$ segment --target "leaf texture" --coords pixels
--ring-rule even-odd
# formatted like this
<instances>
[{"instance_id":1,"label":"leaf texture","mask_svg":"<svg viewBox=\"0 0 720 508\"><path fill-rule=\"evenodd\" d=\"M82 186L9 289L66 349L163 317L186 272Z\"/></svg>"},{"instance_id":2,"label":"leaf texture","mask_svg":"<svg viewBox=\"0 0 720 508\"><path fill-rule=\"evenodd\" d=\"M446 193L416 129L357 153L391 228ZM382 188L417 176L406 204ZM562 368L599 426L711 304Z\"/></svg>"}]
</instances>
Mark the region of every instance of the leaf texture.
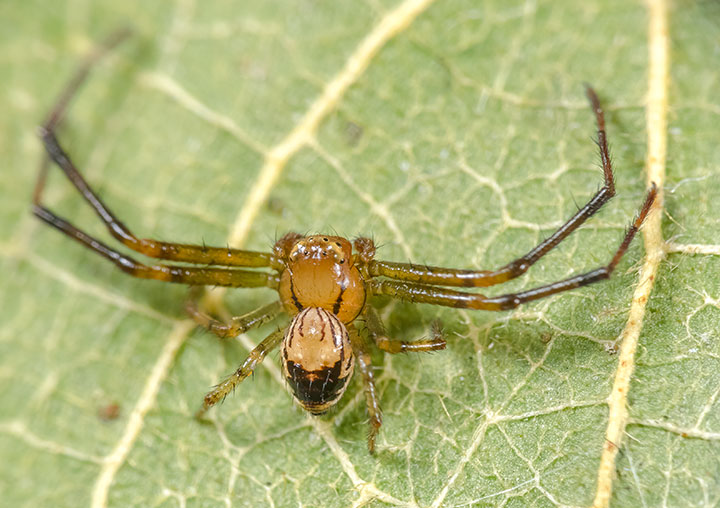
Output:
<instances>
[{"instance_id":1,"label":"leaf texture","mask_svg":"<svg viewBox=\"0 0 720 508\"><path fill-rule=\"evenodd\" d=\"M241 362L250 348L283 319L227 343L194 328L182 312L186 289L132 278L32 218L28 212L41 147L33 131L84 54L120 24L132 24L137 34L98 66L72 108L58 137L109 205L140 237L267 250L287 230L374 236L382 259L460 267L495 268L526 252L568 218L601 184L594 120L583 93L583 81L592 83L604 101L619 195L591 221L519 279L487 293L523 290L607 263L645 194L648 143L647 96L651 83L652 3L543 1L195 2L103 2L5 2L0 8L0 71L4 77L0 139L5 171L0 172L0 268L0 495L8 506L590 506L603 485L611 487L611 506L716 506L720 501L720 244L720 158L718 8L713 2L676 2L668 10L669 62L667 116L667 164L661 225L663 256L646 303L633 300L648 246L639 235L610 281L538 302L509 313L468 312L379 300L377 304L393 338L408 340L426 335L433 319L443 320L449 349L430 355L373 355L384 417L375 457L367 454L364 397L356 379L335 413L311 419L291 402L274 354L200 425L192 417L205 392ZM633 304L645 306L627 397L628 418L611 477L599 479L619 356L610 353L626 327ZM88 207L54 168L45 195L52 208L102 239L108 236ZM274 298L270 290L234 290L221 294L219 312L240 315Z\"/></svg>"}]
</instances>

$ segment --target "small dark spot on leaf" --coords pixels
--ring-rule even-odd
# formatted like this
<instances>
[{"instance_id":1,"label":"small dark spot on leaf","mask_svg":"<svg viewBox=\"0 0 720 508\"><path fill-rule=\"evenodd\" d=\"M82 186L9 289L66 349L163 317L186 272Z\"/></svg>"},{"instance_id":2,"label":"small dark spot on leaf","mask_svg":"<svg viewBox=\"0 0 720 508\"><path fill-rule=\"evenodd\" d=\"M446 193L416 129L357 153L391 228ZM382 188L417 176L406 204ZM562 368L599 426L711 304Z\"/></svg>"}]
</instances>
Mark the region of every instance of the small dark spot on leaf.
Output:
<instances>
[{"instance_id":1,"label":"small dark spot on leaf","mask_svg":"<svg viewBox=\"0 0 720 508\"><path fill-rule=\"evenodd\" d=\"M346 141L349 146L356 146L362 137L363 135L363 128L359 125L353 122L349 122L346 124L345 131Z\"/></svg>"},{"instance_id":2,"label":"small dark spot on leaf","mask_svg":"<svg viewBox=\"0 0 720 508\"><path fill-rule=\"evenodd\" d=\"M267 203L267 209L273 214L278 216L282 216L284 212L286 207L285 203L282 199L275 197L270 197Z\"/></svg>"},{"instance_id":3,"label":"small dark spot on leaf","mask_svg":"<svg viewBox=\"0 0 720 508\"><path fill-rule=\"evenodd\" d=\"M97 414L100 419L104 421L110 421L114 420L118 418L120 414L120 406L116 403L112 403L101 407L98 409Z\"/></svg>"}]
</instances>

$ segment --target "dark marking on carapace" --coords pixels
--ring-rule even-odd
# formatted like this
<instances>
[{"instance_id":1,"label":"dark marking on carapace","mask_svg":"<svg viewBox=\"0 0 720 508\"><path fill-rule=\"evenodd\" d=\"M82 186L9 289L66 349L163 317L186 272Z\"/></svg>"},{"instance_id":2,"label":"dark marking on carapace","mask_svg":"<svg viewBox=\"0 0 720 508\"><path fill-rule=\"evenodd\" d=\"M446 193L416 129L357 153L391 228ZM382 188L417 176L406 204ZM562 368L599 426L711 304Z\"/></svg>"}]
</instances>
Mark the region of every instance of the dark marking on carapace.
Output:
<instances>
[{"instance_id":1,"label":"dark marking on carapace","mask_svg":"<svg viewBox=\"0 0 720 508\"><path fill-rule=\"evenodd\" d=\"M343 283L340 288L340 291L336 300L333 306L333 314L337 315L339 313L342 306L342 301L343 295L346 289L347 289L347 285L344 280Z\"/></svg>"},{"instance_id":2,"label":"dark marking on carapace","mask_svg":"<svg viewBox=\"0 0 720 508\"><path fill-rule=\"evenodd\" d=\"M293 280L294 279L290 278L290 288L291 298L293 302L298 311L299 312L303 310L303 307L296 295L295 293Z\"/></svg>"}]
</instances>

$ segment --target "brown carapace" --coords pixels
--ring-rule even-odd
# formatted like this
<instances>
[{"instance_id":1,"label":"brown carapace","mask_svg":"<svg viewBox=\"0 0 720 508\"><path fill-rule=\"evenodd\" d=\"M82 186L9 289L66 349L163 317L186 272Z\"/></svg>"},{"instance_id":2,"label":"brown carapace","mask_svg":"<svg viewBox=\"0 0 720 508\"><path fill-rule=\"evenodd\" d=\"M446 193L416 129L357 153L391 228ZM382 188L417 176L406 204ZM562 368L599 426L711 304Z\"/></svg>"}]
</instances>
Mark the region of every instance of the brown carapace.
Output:
<instances>
[{"instance_id":1,"label":"brown carapace","mask_svg":"<svg viewBox=\"0 0 720 508\"><path fill-rule=\"evenodd\" d=\"M280 345L284 376L300 405L313 414L321 414L336 404L344 392L355 368L361 373L369 416L368 450L374 451L376 435L381 425L381 415L367 341L373 341L381 350L391 353L436 351L445 348L446 343L440 333L432 333L429 338L411 342L390 340L376 312L367 301L376 294L414 302L461 308L498 311L512 309L521 304L606 279L611 275L651 208L657 193L655 185L651 185L640 210L608 264L585 273L525 291L489 297L476 292L458 291L451 287L472 288L492 286L520 276L602 207L616 193L607 145L603 111L594 90L587 86L587 92L598 126L598 141L604 175L604 186L562 226L529 252L499 269L490 271L453 269L374 260L375 246L369 238L357 238L352 245L346 238L326 235L305 236L293 232L283 236L269 253L200 245L170 243L136 237L108 208L86 182L59 143L55 133L70 100L98 58L125 37L125 31L114 35L82 64L39 131L46 152L34 194L33 213L43 221L115 264L118 268L135 277L186 284L193 288L186 307L190 317L220 337L234 337L271 320L283 312L291 316L291 323L283 330L274 331L255 348L237 371L206 395L198 417L224 398L251 373L270 351ZM146 256L185 264L144 264L88 235L44 206L42 197L49 160L59 167L101 219L112 236L127 247ZM220 286L239 288L268 287L277 290L279 299L259 309L225 323L212 318L197 307L197 287ZM357 319L366 325L362 332L355 325Z\"/></svg>"}]
</instances>

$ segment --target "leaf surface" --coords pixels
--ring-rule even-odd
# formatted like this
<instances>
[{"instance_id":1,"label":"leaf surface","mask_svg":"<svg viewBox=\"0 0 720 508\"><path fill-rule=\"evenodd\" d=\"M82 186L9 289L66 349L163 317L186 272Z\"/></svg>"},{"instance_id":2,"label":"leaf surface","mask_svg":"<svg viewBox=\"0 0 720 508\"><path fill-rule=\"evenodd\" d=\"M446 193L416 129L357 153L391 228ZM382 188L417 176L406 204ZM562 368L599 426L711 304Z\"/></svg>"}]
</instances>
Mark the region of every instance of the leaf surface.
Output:
<instances>
[{"instance_id":1,"label":"leaf surface","mask_svg":"<svg viewBox=\"0 0 720 508\"><path fill-rule=\"evenodd\" d=\"M582 82L592 82L604 101L618 189L618 198L523 277L487 294L526 289L595 268L609 260L645 193L648 69L648 13L643 2L437 2L411 10L414 3L356 2L15 2L0 5L0 72L6 76L0 121L1 186L0 425L0 496L11 506L387 506L589 506L594 499L618 357L608 353L626 325L645 250L638 236L610 281L528 305L511 313L468 312L379 300L376 304L394 339L422 338L435 318L444 321L449 349L433 355L373 355L384 417L376 457L367 454L364 397L357 379L335 412L314 420L292 404L274 354L202 425L191 418L206 391L235 368L278 321L229 343L194 329L182 312L186 289L132 278L30 217L28 209L41 149L33 131L82 56L118 25L129 21L139 33L98 67L71 110L59 138L111 208L141 237L267 250L286 231L373 235L380 247L378 258L457 267L495 268L528 251L569 217L601 184L593 116L584 98ZM680 2L671 10L668 153L663 235L671 251L662 262L646 309L628 401L630 421L614 467L613 506L712 506L720 502L720 335L719 191L718 8L710 2ZM94 214L55 169L45 196L52 208L98 237L108 238ZM270 290L236 290L223 295L220 311L242 314L274 298Z\"/></svg>"}]
</instances>

